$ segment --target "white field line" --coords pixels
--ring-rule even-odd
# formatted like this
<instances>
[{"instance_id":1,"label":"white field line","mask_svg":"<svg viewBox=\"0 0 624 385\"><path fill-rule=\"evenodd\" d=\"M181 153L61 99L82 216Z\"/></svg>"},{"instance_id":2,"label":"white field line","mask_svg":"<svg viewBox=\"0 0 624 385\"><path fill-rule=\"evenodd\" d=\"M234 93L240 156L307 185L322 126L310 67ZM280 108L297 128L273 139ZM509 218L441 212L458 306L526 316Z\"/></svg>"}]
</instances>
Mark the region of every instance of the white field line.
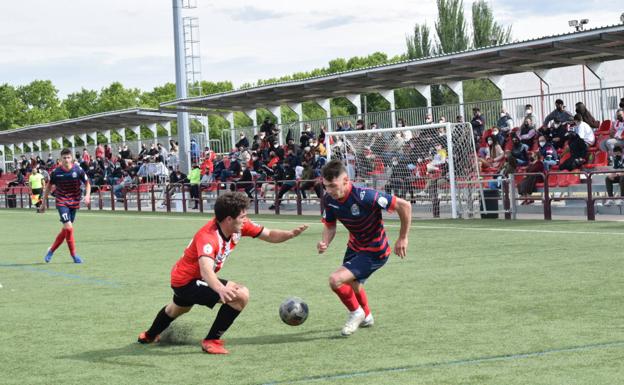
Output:
<instances>
[{"instance_id":1,"label":"white field line","mask_svg":"<svg viewBox=\"0 0 624 385\"><path fill-rule=\"evenodd\" d=\"M529 229L516 229L485 227L446 226L432 225L416 225L412 224L411 228L426 230L439 230L484 231L498 232L521 233L550 234L594 235L619 236L624 235L624 232L581 231L563 230ZM207 222L212 216L200 217L177 217L164 215L160 216L123 214L121 215L106 213L92 212L87 212L82 218L92 217L127 218L149 220L167 220L190 221L196 221ZM309 225L315 225L322 226L319 215L318 222L297 221L288 219L276 221L266 220L260 220L260 224L300 224L305 223ZM400 224L390 224L385 221L384 226L390 228L399 228ZM6 211L0 210L0 213L7 213Z\"/></svg>"}]
</instances>

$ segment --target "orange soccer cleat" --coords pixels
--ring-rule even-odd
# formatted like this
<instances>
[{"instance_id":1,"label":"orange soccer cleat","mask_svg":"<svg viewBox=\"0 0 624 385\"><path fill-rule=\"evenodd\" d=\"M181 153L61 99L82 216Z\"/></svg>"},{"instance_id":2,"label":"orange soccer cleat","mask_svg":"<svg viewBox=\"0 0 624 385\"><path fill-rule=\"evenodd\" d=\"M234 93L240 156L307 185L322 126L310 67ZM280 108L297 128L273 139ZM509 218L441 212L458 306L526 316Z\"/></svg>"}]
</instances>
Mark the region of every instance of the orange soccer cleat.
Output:
<instances>
[{"instance_id":1,"label":"orange soccer cleat","mask_svg":"<svg viewBox=\"0 0 624 385\"><path fill-rule=\"evenodd\" d=\"M147 334L146 332L141 332L138 338L138 342L142 344L148 344L154 342L159 342L160 340L160 335L158 335L154 338L150 338Z\"/></svg>"},{"instance_id":2,"label":"orange soccer cleat","mask_svg":"<svg viewBox=\"0 0 624 385\"><path fill-rule=\"evenodd\" d=\"M207 353L212 354L228 354L229 352L224 346L224 340L218 339L211 339L213 340L203 339L202 342L202 350Z\"/></svg>"}]
</instances>

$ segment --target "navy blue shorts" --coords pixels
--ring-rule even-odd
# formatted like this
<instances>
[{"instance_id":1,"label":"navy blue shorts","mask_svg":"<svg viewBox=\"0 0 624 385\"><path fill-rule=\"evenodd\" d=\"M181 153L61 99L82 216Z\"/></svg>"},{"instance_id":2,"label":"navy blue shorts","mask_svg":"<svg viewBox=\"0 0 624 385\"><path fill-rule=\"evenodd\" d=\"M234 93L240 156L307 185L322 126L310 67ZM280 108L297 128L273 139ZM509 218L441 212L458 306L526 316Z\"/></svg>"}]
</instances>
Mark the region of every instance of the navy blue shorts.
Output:
<instances>
[{"instance_id":1,"label":"navy blue shorts","mask_svg":"<svg viewBox=\"0 0 624 385\"><path fill-rule=\"evenodd\" d=\"M343 266L351 272L360 283L364 283L366 279L385 264L389 257L380 258L379 255L363 252L357 252L347 247L343 261Z\"/></svg>"},{"instance_id":2,"label":"navy blue shorts","mask_svg":"<svg viewBox=\"0 0 624 385\"><path fill-rule=\"evenodd\" d=\"M63 206L57 206L57 209L59 213L60 217L60 221L64 224L69 222L73 223L75 219L77 209L74 209Z\"/></svg>"}]
</instances>

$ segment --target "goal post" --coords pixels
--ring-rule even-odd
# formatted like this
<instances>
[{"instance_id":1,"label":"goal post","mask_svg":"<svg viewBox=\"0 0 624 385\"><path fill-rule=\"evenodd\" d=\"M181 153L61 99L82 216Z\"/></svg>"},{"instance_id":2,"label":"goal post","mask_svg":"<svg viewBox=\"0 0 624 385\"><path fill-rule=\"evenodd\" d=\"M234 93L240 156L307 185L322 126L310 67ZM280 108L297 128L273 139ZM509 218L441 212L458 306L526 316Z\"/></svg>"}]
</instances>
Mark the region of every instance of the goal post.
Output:
<instances>
[{"instance_id":1,"label":"goal post","mask_svg":"<svg viewBox=\"0 0 624 385\"><path fill-rule=\"evenodd\" d=\"M406 127L368 130L326 132L326 146L329 159L339 159L344 162L350 179L357 185L369 187L391 193L412 202L414 217L436 217L465 218L478 215L483 195L473 132L470 123L445 123Z\"/></svg>"}]
</instances>

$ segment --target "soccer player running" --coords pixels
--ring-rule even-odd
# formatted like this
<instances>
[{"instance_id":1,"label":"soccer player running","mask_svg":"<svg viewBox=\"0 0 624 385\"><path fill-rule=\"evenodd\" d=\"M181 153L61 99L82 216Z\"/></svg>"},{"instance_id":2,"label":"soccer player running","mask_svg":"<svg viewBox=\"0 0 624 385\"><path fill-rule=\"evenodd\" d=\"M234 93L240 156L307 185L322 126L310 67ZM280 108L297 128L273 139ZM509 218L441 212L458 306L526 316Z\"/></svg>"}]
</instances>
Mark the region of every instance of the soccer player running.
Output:
<instances>
[{"instance_id":1,"label":"soccer player running","mask_svg":"<svg viewBox=\"0 0 624 385\"><path fill-rule=\"evenodd\" d=\"M288 231L282 230L271 230L250 221L247 217L247 211L249 200L246 195L240 192L222 194L217 198L214 207L215 217L197 232L179 260L174 265L171 272L171 286L174 292L173 301L160 310L149 329L138 336L138 343L151 343L159 340L159 335L179 316L190 311L194 305L203 305L212 308L218 303L222 303L212 326L202 343L202 350L211 354L227 354L222 337L247 304L249 299L249 289L238 283L219 278L217 274L230 254L242 237L254 237L270 243L280 243L296 237L307 229L308 225L302 225Z\"/></svg>"},{"instance_id":2,"label":"soccer player running","mask_svg":"<svg viewBox=\"0 0 624 385\"><path fill-rule=\"evenodd\" d=\"M323 183L325 187L323 222L325 224L321 239L316 246L320 255L327 250L336 233L336 220L340 221L349 231L349 239L342 266L332 273L329 278L329 285L350 312L348 319L341 332L343 336L350 336L360 327L368 327L373 325L374 321L363 285L367 278L386 263L391 253L388 238L384 230L381 209L398 213L401 223L399 237L395 244L395 254L402 258L405 257L408 244L408 235L411 222L411 203L400 198L368 188L360 188L352 184L342 163L338 160L331 160L322 169Z\"/></svg>"},{"instance_id":3,"label":"soccer player running","mask_svg":"<svg viewBox=\"0 0 624 385\"><path fill-rule=\"evenodd\" d=\"M47 201L52 185L56 186L54 193L57 207L63 227L45 256L44 259L46 263L50 262L56 249L66 240L72 258L75 263L82 263L82 260L76 253L73 224L76 215L76 211L79 209L82 195L81 184L85 184L85 192L84 201L86 205L90 204L90 200L91 186L88 178L84 171L79 165L75 163L70 149L65 148L61 152L61 165L52 171L50 175L50 183L46 184L40 210L41 213L45 212Z\"/></svg>"}]
</instances>

